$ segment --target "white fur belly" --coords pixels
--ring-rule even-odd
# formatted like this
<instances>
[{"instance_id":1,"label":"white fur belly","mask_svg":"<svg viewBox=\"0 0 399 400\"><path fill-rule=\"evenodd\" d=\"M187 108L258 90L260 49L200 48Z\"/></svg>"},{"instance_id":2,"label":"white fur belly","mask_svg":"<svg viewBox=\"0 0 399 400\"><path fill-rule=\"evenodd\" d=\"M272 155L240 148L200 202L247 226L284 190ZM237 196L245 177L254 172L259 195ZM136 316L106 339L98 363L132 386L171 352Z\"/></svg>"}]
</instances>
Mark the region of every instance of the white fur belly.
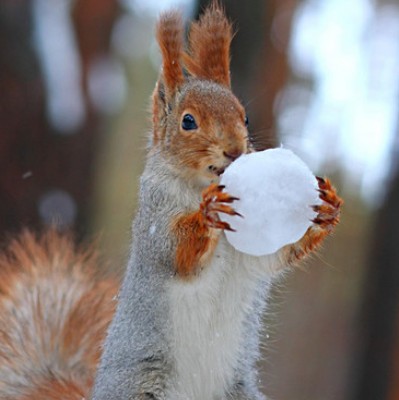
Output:
<instances>
[{"instance_id":1,"label":"white fur belly","mask_svg":"<svg viewBox=\"0 0 399 400\"><path fill-rule=\"evenodd\" d=\"M237 257L237 253L222 238L220 242L210 265L202 272L200 277L191 282L175 281L170 287L170 308L172 315L172 350L174 354L176 365L176 385L173 389L173 398L181 400L211 400L221 398L234 379L234 372L242 350L243 336L243 324L246 314L250 309L259 279L242 263L246 257Z\"/></svg>"}]
</instances>

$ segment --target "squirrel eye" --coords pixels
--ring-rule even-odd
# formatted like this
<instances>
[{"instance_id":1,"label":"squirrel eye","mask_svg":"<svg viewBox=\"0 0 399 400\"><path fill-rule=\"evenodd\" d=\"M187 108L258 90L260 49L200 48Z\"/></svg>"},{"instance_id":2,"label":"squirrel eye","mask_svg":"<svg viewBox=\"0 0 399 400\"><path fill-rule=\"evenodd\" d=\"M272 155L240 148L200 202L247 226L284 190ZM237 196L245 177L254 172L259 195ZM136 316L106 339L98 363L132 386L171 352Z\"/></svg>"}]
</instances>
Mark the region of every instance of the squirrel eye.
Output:
<instances>
[{"instance_id":1,"label":"squirrel eye","mask_svg":"<svg viewBox=\"0 0 399 400\"><path fill-rule=\"evenodd\" d=\"M198 128L198 127L194 118L191 114L185 114L182 121L182 128L185 130L193 130Z\"/></svg>"},{"instance_id":2,"label":"squirrel eye","mask_svg":"<svg viewBox=\"0 0 399 400\"><path fill-rule=\"evenodd\" d=\"M248 127L249 123L249 120L247 115L246 114L244 121L246 127Z\"/></svg>"}]
</instances>

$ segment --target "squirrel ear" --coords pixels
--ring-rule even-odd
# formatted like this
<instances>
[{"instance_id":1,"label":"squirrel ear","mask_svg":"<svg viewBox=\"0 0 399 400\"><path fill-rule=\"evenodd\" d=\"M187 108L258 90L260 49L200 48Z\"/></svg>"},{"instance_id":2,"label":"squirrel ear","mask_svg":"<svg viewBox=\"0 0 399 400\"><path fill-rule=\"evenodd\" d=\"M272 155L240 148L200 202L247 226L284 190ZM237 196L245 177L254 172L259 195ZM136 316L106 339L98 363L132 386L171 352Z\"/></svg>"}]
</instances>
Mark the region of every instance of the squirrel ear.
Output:
<instances>
[{"instance_id":1,"label":"squirrel ear","mask_svg":"<svg viewBox=\"0 0 399 400\"><path fill-rule=\"evenodd\" d=\"M152 95L152 116L153 130L152 145L157 143L164 138L166 130L166 118L170 111L170 103L166 101L165 86L161 78L157 82Z\"/></svg>"},{"instance_id":2,"label":"squirrel ear","mask_svg":"<svg viewBox=\"0 0 399 400\"><path fill-rule=\"evenodd\" d=\"M181 61L183 50L183 38L184 28L182 18L180 12L172 11L162 14L157 24L156 31L156 35L162 56L162 70L161 74L165 87L166 94L168 99L172 97L177 89L184 81L184 76Z\"/></svg>"},{"instance_id":3,"label":"squirrel ear","mask_svg":"<svg viewBox=\"0 0 399 400\"><path fill-rule=\"evenodd\" d=\"M191 24L189 36L189 46L190 50L189 54L183 54L183 60L188 72L196 77L211 80L226 86L230 88L230 46L233 36L232 25L227 19L223 9L218 1L214 1L205 11L198 21Z\"/></svg>"}]
</instances>

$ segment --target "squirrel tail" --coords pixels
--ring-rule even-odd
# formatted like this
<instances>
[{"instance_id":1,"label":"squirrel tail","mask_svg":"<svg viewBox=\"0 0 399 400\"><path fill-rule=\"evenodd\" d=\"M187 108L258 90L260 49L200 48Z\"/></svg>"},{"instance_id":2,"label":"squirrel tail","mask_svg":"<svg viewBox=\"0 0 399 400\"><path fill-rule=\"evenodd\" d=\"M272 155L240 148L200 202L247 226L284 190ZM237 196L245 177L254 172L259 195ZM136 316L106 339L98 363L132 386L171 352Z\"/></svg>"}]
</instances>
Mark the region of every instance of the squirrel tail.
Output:
<instances>
[{"instance_id":1,"label":"squirrel tail","mask_svg":"<svg viewBox=\"0 0 399 400\"><path fill-rule=\"evenodd\" d=\"M93 382L96 369L101 353L101 346L116 305L115 297L120 283L115 279L100 276L98 269L96 256L92 250L85 251L77 250L69 236L60 234L52 229L39 237L26 230L17 238L12 240L0 256L0 398L7 400L78 400L87 399Z\"/></svg>"}]
</instances>

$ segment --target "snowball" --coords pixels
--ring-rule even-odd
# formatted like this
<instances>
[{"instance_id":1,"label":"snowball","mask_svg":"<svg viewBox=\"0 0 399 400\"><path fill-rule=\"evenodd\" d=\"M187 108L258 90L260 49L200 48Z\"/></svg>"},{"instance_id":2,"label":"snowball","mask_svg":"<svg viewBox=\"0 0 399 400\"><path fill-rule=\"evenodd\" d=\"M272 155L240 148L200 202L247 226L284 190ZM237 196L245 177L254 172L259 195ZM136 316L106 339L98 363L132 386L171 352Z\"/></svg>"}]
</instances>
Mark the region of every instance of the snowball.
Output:
<instances>
[{"instance_id":1,"label":"snowball","mask_svg":"<svg viewBox=\"0 0 399 400\"><path fill-rule=\"evenodd\" d=\"M318 185L317 180L305 163L289 150L279 148L243 155L227 168L222 177L221 184L226 186L225 192L240 199L233 204L233 208L244 217L221 214L221 219L229 223L236 232L225 231L228 242L239 251L257 256L272 254L285 245L298 241L304 234L316 216L311 206L322 203L317 193Z\"/></svg>"}]
</instances>

